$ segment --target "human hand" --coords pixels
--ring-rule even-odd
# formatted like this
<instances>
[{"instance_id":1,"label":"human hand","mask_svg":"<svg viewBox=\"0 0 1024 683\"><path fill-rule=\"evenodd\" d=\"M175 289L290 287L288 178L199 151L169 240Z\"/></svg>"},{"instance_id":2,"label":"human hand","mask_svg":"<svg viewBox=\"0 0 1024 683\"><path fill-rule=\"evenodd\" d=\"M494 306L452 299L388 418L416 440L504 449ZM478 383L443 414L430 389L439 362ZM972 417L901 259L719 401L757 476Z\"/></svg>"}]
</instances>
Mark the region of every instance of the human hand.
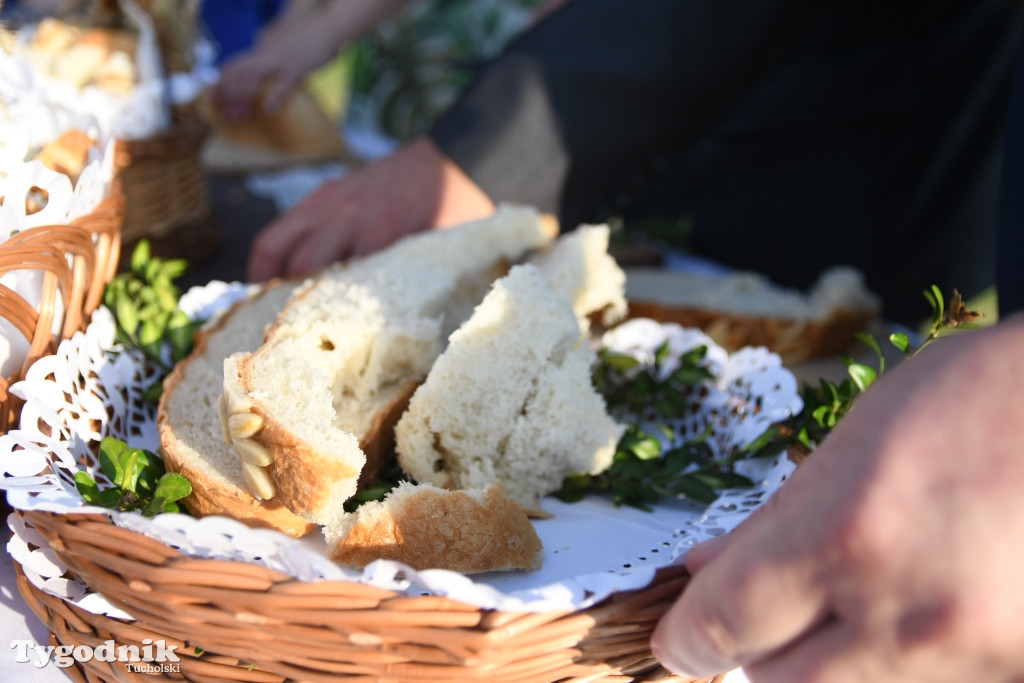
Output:
<instances>
[{"instance_id":1,"label":"human hand","mask_svg":"<svg viewBox=\"0 0 1024 683\"><path fill-rule=\"evenodd\" d=\"M262 281L278 275L297 277L306 275L334 261L375 251L406 235L431 228L447 226L488 215L495 210L494 202L427 138L417 138L393 154L370 163L345 177L326 183L297 206L264 228L254 241L248 263L248 278L253 281Z\"/></svg>"},{"instance_id":2,"label":"human hand","mask_svg":"<svg viewBox=\"0 0 1024 683\"><path fill-rule=\"evenodd\" d=\"M260 107L270 116L280 110L287 96L303 77L331 59L340 49L340 39L332 23L316 20L320 10L310 9L296 16L290 15L271 24L263 31L254 47L226 61L220 71L220 77L212 92L212 101L227 121L240 121L248 117L254 104Z\"/></svg>"},{"instance_id":3,"label":"human hand","mask_svg":"<svg viewBox=\"0 0 1024 683\"><path fill-rule=\"evenodd\" d=\"M904 683L976 680L1007 682L1024 680L1024 585L1019 552L1024 542L1024 459L1020 426L1024 408L1024 316L1015 316L992 328L938 340L916 357L885 373L777 494L732 533L692 549L686 559L694 578L654 631L651 647L666 666L683 675L706 675L742 666L752 683L900 681Z\"/></svg>"}]
</instances>

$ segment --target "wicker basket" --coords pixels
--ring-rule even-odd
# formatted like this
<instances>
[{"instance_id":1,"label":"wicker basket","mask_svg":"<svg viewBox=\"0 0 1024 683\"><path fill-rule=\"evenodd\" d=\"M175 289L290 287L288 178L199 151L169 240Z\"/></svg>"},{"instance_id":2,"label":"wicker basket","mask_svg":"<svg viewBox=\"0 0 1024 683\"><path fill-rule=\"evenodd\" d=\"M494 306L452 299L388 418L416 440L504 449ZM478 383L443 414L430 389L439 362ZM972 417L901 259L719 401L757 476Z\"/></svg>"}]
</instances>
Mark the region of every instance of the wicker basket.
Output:
<instances>
[{"instance_id":1,"label":"wicker basket","mask_svg":"<svg viewBox=\"0 0 1024 683\"><path fill-rule=\"evenodd\" d=\"M115 526L102 516L32 512L18 512L43 534L61 562L112 603L137 618L133 623L87 612L35 588L19 571L18 586L28 605L49 628L52 644L94 647L112 638L118 645L142 645L145 638L175 646L180 660L166 676L181 680L213 682L333 681L343 677L365 681L646 681L679 680L657 664L648 645L652 628L688 580L684 567L662 568L649 588L616 594L592 608L574 612L520 613L489 611L443 597L406 595L353 582L335 581L302 582L276 571L244 563L192 558L155 540ZM76 681L140 681L151 675L129 672L125 663L91 661L67 670Z\"/></svg>"},{"instance_id":2,"label":"wicker basket","mask_svg":"<svg viewBox=\"0 0 1024 683\"><path fill-rule=\"evenodd\" d=\"M115 149L115 165L126 199L123 233L123 256L126 261L136 243L144 238L149 240L154 253L166 258L183 257L196 264L208 256L220 242L222 233L212 218L205 172L201 164L200 151L210 130L192 107L175 108L171 127L167 131L151 137L137 140L117 139Z\"/></svg>"},{"instance_id":3,"label":"wicker basket","mask_svg":"<svg viewBox=\"0 0 1024 683\"><path fill-rule=\"evenodd\" d=\"M19 270L38 270L43 273L42 296L38 308L10 289L0 285L0 316L11 322L30 344L24 363L12 376L0 378L0 433L4 433L16 423L21 401L7 392L10 385L19 380L35 360L55 351L59 342L85 327L91 314L101 302L104 287L114 275L118 266L125 198L115 181L110 194L91 213L74 220L70 225L54 225L31 228L10 237L0 245L0 275ZM58 335L53 334L58 301L63 305Z\"/></svg>"}]
</instances>

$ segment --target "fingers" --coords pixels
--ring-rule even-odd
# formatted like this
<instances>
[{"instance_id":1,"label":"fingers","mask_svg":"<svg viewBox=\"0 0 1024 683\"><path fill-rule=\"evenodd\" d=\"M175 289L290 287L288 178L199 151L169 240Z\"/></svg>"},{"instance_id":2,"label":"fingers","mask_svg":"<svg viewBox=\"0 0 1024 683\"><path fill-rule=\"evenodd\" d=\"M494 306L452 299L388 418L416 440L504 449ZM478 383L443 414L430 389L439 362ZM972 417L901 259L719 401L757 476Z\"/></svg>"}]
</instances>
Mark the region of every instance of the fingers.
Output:
<instances>
[{"instance_id":1,"label":"fingers","mask_svg":"<svg viewBox=\"0 0 1024 683\"><path fill-rule=\"evenodd\" d=\"M807 634L823 622L827 615L826 596L815 573L817 569L812 561L800 558L790 559L746 554L744 545L736 544L724 550L721 556L693 578L679 599L662 618L652 638L652 646L657 657L669 668L682 675L704 676L722 672L766 657Z\"/></svg>"},{"instance_id":2,"label":"fingers","mask_svg":"<svg viewBox=\"0 0 1024 683\"><path fill-rule=\"evenodd\" d=\"M311 216L298 208L288 213L284 214L264 228L252 243L247 266L247 278L253 282L261 282L280 275L300 275L304 273L290 273L289 268L290 260L297 245L306 243L317 231L317 224Z\"/></svg>"},{"instance_id":3,"label":"fingers","mask_svg":"<svg viewBox=\"0 0 1024 683\"><path fill-rule=\"evenodd\" d=\"M896 669L894 661L888 659L873 645L876 641L865 636L861 628L850 622L842 621L833 621L826 624L809 636L771 658L745 667L745 672L752 683L792 683L796 681L813 681L817 683L861 683L865 681L904 680ZM937 672L925 679L934 683L944 678ZM965 680L958 673L952 680Z\"/></svg>"},{"instance_id":4,"label":"fingers","mask_svg":"<svg viewBox=\"0 0 1024 683\"><path fill-rule=\"evenodd\" d=\"M343 227L336 227L308 231L292 247L284 266L284 274L295 277L306 276L336 261L357 254L352 248L351 242L353 237L349 231Z\"/></svg>"},{"instance_id":5,"label":"fingers","mask_svg":"<svg viewBox=\"0 0 1024 683\"><path fill-rule=\"evenodd\" d=\"M729 533L712 538L695 546L686 553L685 560L687 568L691 574L696 574L717 557L727 548L732 537Z\"/></svg>"},{"instance_id":6,"label":"fingers","mask_svg":"<svg viewBox=\"0 0 1024 683\"><path fill-rule=\"evenodd\" d=\"M220 78L213 92L213 101L226 121L240 121L248 118L265 82L277 77L281 67L255 54L248 54L236 58L222 67Z\"/></svg>"},{"instance_id":7,"label":"fingers","mask_svg":"<svg viewBox=\"0 0 1024 683\"><path fill-rule=\"evenodd\" d=\"M282 72L278 74L277 78L269 87L262 103L264 113L270 116L276 115L280 111L287 97L296 83L297 77L289 73Z\"/></svg>"},{"instance_id":8,"label":"fingers","mask_svg":"<svg viewBox=\"0 0 1024 683\"><path fill-rule=\"evenodd\" d=\"M815 547L818 531L814 526L817 520L808 520L793 500L800 501L801 477L795 477L731 533L695 547L687 553L686 563L694 577L677 601L662 618L652 638L652 646L661 663L678 673L695 677L715 674L769 657L812 632L826 620L829 610L825 565Z\"/></svg>"}]
</instances>

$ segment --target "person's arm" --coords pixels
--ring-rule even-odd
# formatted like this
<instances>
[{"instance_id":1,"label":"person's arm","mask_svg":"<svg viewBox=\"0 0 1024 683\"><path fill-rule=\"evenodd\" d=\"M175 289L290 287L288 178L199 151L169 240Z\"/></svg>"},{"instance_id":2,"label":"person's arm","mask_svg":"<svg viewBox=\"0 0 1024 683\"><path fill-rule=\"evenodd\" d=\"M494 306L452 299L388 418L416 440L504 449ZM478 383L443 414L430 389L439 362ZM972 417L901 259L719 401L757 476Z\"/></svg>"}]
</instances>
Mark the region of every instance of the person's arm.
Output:
<instances>
[{"instance_id":1,"label":"person's arm","mask_svg":"<svg viewBox=\"0 0 1024 683\"><path fill-rule=\"evenodd\" d=\"M694 576L680 598L661 620L652 638L653 651L666 666L683 675L704 676L742 665L754 683L900 681L1024 680L1024 585L1021 581L1020 549L1024 544L1024 427L1024 315L1016 315L989 329L945 337L880 377L822 444L767 503L729 535L692 549L685 560Z\"/></svg>"},{"instance_id":2,"label":"person's arm","mask_svg":"<svg viewBox=\"0 0 1024 683\"><path fill-rule=\"evenodd\" d=\"M495 200L518 201L560 214L568 228L603 211L608 213L647 176L702 138L783 63L799 51L827 14L837 12L845 2L814 3L801 0L649 0L639 3L616 0L578 0L566 4L509 45L503 54L484 71L430 133L436 144Z\"/></svg>"},{"instance_id":3,"label":"person's arm","mask_svg":"<svg viewBox=\"0 0 1024 683\"><path fill-rule=\"evenodd\" d=\"M503 200L558 213L566 230L576 226L592 198L615 194L638 170L656 163L656 156L692 144L744 97L810 34L825 9L811 0L648 0L641 4L620 0L578 0L567 3L515 42L507 52L485 68L479 79L424 139L341 180L329 184L266 229L257 240L249 261L249 275L257 280L281 274L303 274L332 261L383 247L409 232L447 225L456 220L472 218Z\"/></svg>"},{"instance_id":4,"label":"person's arm","mask_svg":"<svg viewBox=\"0 0 1024 683\"><path fill-rule=\"evenodd\" d=\"M213 102L228 120L244 119L265 88L260 105L269 113L275 112L293 87L307 74L333 58L345 44L368 33L382 20L407 4L412 0L335 0L326 3L292 0L280 16L266 28L253 48L227 61L222 68L220 79L213 92Z\"/></svg>"}]
</instances>

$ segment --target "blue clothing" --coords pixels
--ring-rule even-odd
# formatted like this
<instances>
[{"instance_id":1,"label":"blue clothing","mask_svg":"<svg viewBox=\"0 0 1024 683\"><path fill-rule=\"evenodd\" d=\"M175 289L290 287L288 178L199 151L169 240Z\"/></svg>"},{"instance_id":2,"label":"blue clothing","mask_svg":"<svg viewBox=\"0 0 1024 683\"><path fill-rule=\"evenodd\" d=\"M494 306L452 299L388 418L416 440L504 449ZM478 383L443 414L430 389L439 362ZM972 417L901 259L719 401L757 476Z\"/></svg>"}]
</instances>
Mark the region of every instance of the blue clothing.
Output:
<instances>
[{"instance_id":1,"label":"blue clothing","mask_svg":"<svg viewBox=\"0 0 1024 683\"><path fill-rule=\"evenodd\" d=\"M201 16L211 39L218 45L218 65L227 58L252 46L263 26L274 18L284 6L286 0L208 0L202 4Z\"/></svg>"}]
</instances>

